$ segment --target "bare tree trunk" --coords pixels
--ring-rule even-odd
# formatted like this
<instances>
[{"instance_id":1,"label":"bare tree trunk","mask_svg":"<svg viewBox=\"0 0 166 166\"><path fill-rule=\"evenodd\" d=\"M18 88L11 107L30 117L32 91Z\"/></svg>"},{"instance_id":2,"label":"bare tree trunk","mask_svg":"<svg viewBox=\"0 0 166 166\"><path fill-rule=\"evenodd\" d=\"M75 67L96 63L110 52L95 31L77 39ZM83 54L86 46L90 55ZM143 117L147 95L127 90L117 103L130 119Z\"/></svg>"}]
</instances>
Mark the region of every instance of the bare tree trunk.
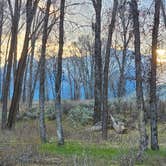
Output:
<instances>
[{"instance_id":1,"label":"bare tree trunk","mask_svg":"<svg viewBox=\"0 0 166 166\"><path fill-rule=\"evenodd\" d=\"M142 73L141 60L140 43L140 31L139 26L140 28L139 21L139 14L137 2L136 0L131 0L131 9L133 17L133 24L134 34L135 42L134 40L135 52L135 59L136 77L136 91L137 105L137 109L140 115L139 119L139 123L140 141L139 145L140 149L139 158L143 158L142 157L143 152L147 149L148 143L146 129L145 117L144 106L143 90L142 83Z\"/></svg>"},{"instance_id":2,"label":"bare tree trunk","mask_svg":"<svg viewBox=\"0 0 166 166\"><path fill-rule=\"evenodd\" d=\"M23 85L22 89L23 87L22 94L22 102L25 103L26 103L27 99L27 81L28 67L30 57L29 56L26 63L26 67L23 80Z\"/></svg>"},{"instance_id":3,"label":"bare tree trunk","mask_svg":"<svg viewBox=\"0 0 166 166\"><path fill-rule=\"evenodd\" d=\"M166 14L164 6L164 4L163 0L161 0L161 8L163 16L164 23L165 25L165 29L166 27Z\"/></svg>"},{"instance_id":4,"label":"bare tree trunk","mask_svg":"<svg viewBox=\"0 0 166 166\"><path fill-rule=\"evenodd\" d=\"M112 44L112 40L113 32L115 27L116 15L118 7L118 0L114 0L113 10L112 13L112 17L111 22L108 29L108 35L106 51L105 62L104 70L104 74L103 91L103 102L102 119L102 135L103 139L107 139L107 127L108 111L107 113L108 107L108 75L109 71L110 55L110 48Z\"/></svg>"},{"instance_id":5,"label":"bare tree trunk","mask_svg":"<svg viewBox=\"0 0 166 166\"><path fill-rule=\"evenodd\" d=\"M116 56L117 62L118 60L120 74L119 78L118 87L118 92L117 94L119 98L123 97L125 94L126 90L125 85L126 85L125 70L126 64L127 52L127 48L131 38L129 27L130 23L130 17L128 14L126 17L126 12L128 12L127 9L127 2L128 4L127 0L120 0L119 3L119 15L122 27L122 38L123 44L122 61L121 59L120 61L118 56Z\"/></svg>"},{"instance_id":6,"label":"bare tree trunk","mask_svg":"<svg viewBox=\"0 0 166 166\"><path fill-rule=\"evenodd\" d=\"M39 98L40 114L40 137L42 142L46 142L46 134L45 117L44 113L45 111L45 62L46 47L48 36L47 30L48 28L49 12L50 10L51 0L47 0L47 3L45 15L43 27L42 46L41 50L40 67L40 89Z\"/></svg>"},{"instance_id":7,"label":"bare tree trunk","mask_svg":"<svg viewBox=\"0 0 166 166\"><path fill-rule=\"evenodd\" d=\"M7 126L11 130L15 122L17 110L18 108L21 94L23 78L24 73L26 65L26 60L28 55L29 37L30 32L31 28L32 21L35 13L36 12L36 8L39 0L35 0L33 3L32 0L27 0L26 7L26 28L24 41L22 53L21 52L21 57L19 61L17 70L15 79L14 90L13 94L10 108L9 113L8 119Z\"/></svg>"},{"instance_id":8,"label":"bare tree trunk","mask_svg":"<svg viewBox=\"0 0 166 166\"><path fill-rule=\"evenodd\" d=\"M161 0L155 0L155 5L154 22L152 36L152 51L151 68L150 86L150 104L151 122L151 149L154 150L158 150L159 148L158 141L158 137L157 120L157 105L156 88L156 78L157 60L157 52L156 52L158 41L159 21L160 23L160 8Z\"/></svg>"},{"instance_id":9,"label":"bare tree trunk","mask_svg":"<svg viewBox=\"0 0 166 166\"><path fill-rule=\"evenodd\" d=\"M58 143L59 145L63 145L64 143L64 138L62 124L62 115L61 98L61 92L62 74L62 57L63 53L64 39L64 26L65 4L65 0L61 0L60 7L60 15L59 32L59 44L58 57L57 72L55 85L56 97L55 103L56 115L56 125L57 129Z\"/></svg>"},{"instance_id":10,"label":"bare tree trunk","mask_svg":"<svg viewBox=\"0 0 166 166\"><path fill-rule=\"evenodd\" d=\"M29 111L31 110L32 106L31 102L32 90L33 78L32 80L33 74L33 65L34 57L35 43L36 39L35 41L35 37L32 36L31 43L31 53L30 57L29 70L28 86L28 90L27 103L27 107Z\"/></svg>"},{"instance_id":11,"label":"bare tree trunk","mask_svg":"<svg viewBox=\"0 0 166 166\"><path fill-rule=\"evenodd\" d=\"M29 67L29 71L28 86L27 104L27 109L30 111L32 108L32 102L34 94L34 91L36 86L36 82L38 78L39 69L39 65L37 66L37 70L36 73L35 71L33 76L34 60L34 56L35 52L36 41L40 33L41 26L39 25L41 25L43 21L43 16L41 21L39 20L40 16L41 18L40 11L37 10L37 11L34 18L32 27L31 38L31 47ZM33 79L34 77L34 81Z\"/></svg>"},{"instance_id":12,"label":"bare tree trunk","mask_svg":"<svg viewBox=\"0 0 166 166\"><path fill-rule=\"evenodd\" d=\"M72 81L71 74L69 66L69 64L67 64L68 76L70 88L70 99L73 100L74 99L73 94L73 83L72 85L73 82Z\"/></svg>"},{"instance_id":13,"label":"bare tree trunk","mask_svg":"<svg viewBox=\"0 0 166 166\"><path fill-rule=\"evenodd\" d=\"M2 98L3 102L2 109L2 128L4 129L6 127L7 115L7 108L8 96L10 89L11 72L12 68L12 62L17 41L17 35L19 20L20 14L20 10L19 5L20 7L19 0L15 0L14 15L11 10L12 24L11 30L12 36L11 34L10 48L8 58L8 62L7 67L6 76L3 88L3 94ZM11 2L9 1L8 1L9 3Z\"/></svg>"},{"instance_id":14,"label":"bare tree trunk","mask_svg":"<svg viewBox=\"0 0 166 166\"><path fill-rule=\"evenodd\" d=\"M102 4L102 0L92 0L95 11L96 22L95 23L95 52L94 50L95 58L95 77L94 94L94 101L95 99L94 108L94 123L96 123L100 121L101 119L102 95L102 65L101 48L101 14Z\"/></svg>"},{"instance_id":15,"label":"bare tree trunk","mask_svg":"<svg viewBox=\"0 0 166 166\"><path fill-rule=\"evenodd\" d=\"M4 20L4 9L5 3L4 5L4 0L2 0L0 3L0 97L2 93L2 71L1 67L2 59L2 51L1 47L2 41L3 28Z\"/></svg>"},{"instance_id":16,"label":"bare tree trunk","mask_svg":"<svg viewBox=\"0 0 166 166\"><path fill-rule=\"evenodd\" d=\"M7 43L6 53L5 54L5 60L4 65L3 69L4 67L3 71L2 82L2 93L1 100L3 103L3 95L5 83L5 79L7 67L8 51L9 45L11 36L9 35Z\"/></svg>"},{"instance_id":17,"label":"bare tree trunk","mask_svg":"<svg viewBox=\"0 0 166 166\"><path fill-rule=\"evenodd\" d=\"M29 98L28 105L29 110L33 109L32 108L33 99L34 95L37 82L39 75L40 62L39 62L37 70L34 76L34 80L32 86L31 93Z\"/></svg>"}]
</instances>

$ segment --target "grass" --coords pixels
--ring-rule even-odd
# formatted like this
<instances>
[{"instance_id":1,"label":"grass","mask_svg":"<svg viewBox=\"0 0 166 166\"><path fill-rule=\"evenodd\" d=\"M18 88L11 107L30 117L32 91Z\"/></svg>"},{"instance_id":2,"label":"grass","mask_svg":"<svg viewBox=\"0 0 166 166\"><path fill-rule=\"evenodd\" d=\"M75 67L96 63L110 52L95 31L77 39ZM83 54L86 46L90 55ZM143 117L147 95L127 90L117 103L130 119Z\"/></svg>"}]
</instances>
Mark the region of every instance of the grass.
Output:
<instances>
[{"instance_id":1,"label":"grass","mask_svg":"<svg viewBox=\"0 0 166 166\"><path fill-rule=\"evenodd\" d=\"M125 149L121 149L113 147L112 148L108 147L107 146L103 144L104 145L91 144L74 141L68 141L62 146L58 146L58 145L54 143L50 143L42 144L40 147L40 152L44 152L49 153L61 155L77 155L82 156L87 155L95 157L104 158L109 158L111 159L118 156L122 153L124 153L129 150Z\"/></svg>"},{"instance_id":2,"label":"grass","mask_svg":"<svg viewBox=\"0 0 166 166\"><path fill-rule=\"evenodd\" d=\"M135 158L139 144L139 132L137 128L133 128L129 129L127 134L118 134L112 130L108 130L108 140L103 142L101 132L88 132L86 129L92 126L88 125L85 126L78 123L77 126L73 126L73 122L64 114L63 123L65 138L65 146L58 146L56 143L56 134L55 121L50 121L46 119L47 135L49 142L45 144L41 144L40 140L39 131L39 123L38 119L34 120L21 121L17 122L15 130L11 131L0 131L0 166L1 164L1 159L5 159L8 155L7 161L10 160L12 164L16 161L13 161L18 158L24 154L30 154L30 158L35 161L39 161L39 165L50 165L44 161L47 160L51 164L53 160L57 158L60 163L59 165L66 166L73 166L77 165L82 166L129 166L133 161L133 165L140 166L165 166L166 160L166 123L162 120L158 125L160 151L147 150L144 155L143 163L136 163ZM137 120L133 114L129 115L127 111L125 114L125 119L122 114L117 114L114 112L115 117L121 118L126 120L126 123L129 122L129 128L131 124L137 127ZM66 109L80 105L80 103L70 103L65 105ZM148 134L150 137L150 130L149 125L147 127ZM150 139L149 144L150 146Z\"/></svg>"},{"instance_id":3,"label":"grass","mask_svg":"<svg viewBox=\"0 0 166 166\"><path fill-rule=\"evenodd\" d=\"M85 143L86 142L74 141L68 140L63 146L58 146L55 142L53 143L40 144L42 145L39 148L39 153L56 156L60 156L63 157L69 165L73 165L75 164L81 166L85 166L85 165L89 166L94 165L92 166L105 165L117 165L123 153L129 153L129 149L125 149L114 147L113 145L111 148L109 143L109 147L107 143L103 144Z\"/></svg>"},{"instance_id":4,"label":"grass","mask_svg":"<svg viewBox=\"0 0 166 166\"><path fill-rule=\"evenodd\" d=\"M126 160L133 160L134 163L139 166L152 166L154 163L162 166L162 163L165 163L166 155L166 150L165 148L161 148L161 149L157 151L153 151L149 149L145 152L144 156L144 160L143 163L136 163L135 158L137 153L137 149L136 148L130 149L132 148L115 147L112 145L107 143L103 144L95 144L89 143L91 144L75 141L67 141L64 146L59 146L55 143L51 143L41 144L39 149L40 153L56 155L62 156L65 158L72 158L72 156L75 156L79 157L79 160L84 160L84 158L88 156L88 158L92 160L93 158L93 162L98 162L98 164L105 160L106 162L110 164L114 163L115 165L121 162L125 165L124 162L130 162Z\"/></svg>"},{"instance_id":5,"label":"grass","mask_svg":"<svg viewBox=\"0 0 166 166\"><path fill-rule=\"evenodd\" d=\"M160 149L156 151L149 149L145 152L145 156L146 155L154 157L156 156L165 157L166 159L166 148L160 148Z\"/></svg>"},{"instance_id":6,"label":"grass","mask_svg":"<svg viewBox=\"0 0 166 166\"><path fill-rule=\"evenodd\" d=\"M55 143L51 143L41 144L40 148L39 149L40 153L44 153L48 154L59 155L65 157L72 158L72 156L77 156L81 160L82 160L86 157L93 159L93 162L98 161L98 163L99 163L104 160L108 162L110 163L108 164L114 163L115 165L119 163L119 162L123 163L122 165L129 160L133 157L132 161L136 159L135 158L137 152L136 148L130 149L129 147L128 149L121 147L117 147L111 146L111 144L108 145L108 143L104 144L95 144L89 143L91 144L75 141L67 141L64 146L59 146ZM162 163L165 163L166 155L166 150L165 148L161 148L161 149L157 151L153 151L149 149L146 151L144 155L144 159L143 163L136 163L138 162L134 163L139 166L152 166L154 163L162 166Z\"/></svg>"}]
</instances>

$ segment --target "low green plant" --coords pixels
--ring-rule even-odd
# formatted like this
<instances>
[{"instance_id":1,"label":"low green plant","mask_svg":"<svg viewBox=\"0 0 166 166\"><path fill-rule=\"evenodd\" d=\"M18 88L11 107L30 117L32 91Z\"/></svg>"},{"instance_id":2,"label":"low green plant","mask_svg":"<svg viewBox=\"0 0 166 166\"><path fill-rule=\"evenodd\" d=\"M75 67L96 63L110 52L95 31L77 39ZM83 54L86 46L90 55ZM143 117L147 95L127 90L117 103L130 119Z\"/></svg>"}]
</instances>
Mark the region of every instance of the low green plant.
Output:
<instances>
[{"instance_id":1,"label":"low green plant","mask_svg":"<svg viewBox=\"0 0 166 166\"><path fill-rule=\"evenodd\" d=\"M68 114L68 118L72 121L74 125L78 125L76 124L79 123L83 125L85 125L92 121L93 119L93 109L91 107L85 106L78 106L70 110Z\"/></svg>"},{"instance_id":2,"label":"low green plant","mask_svg":"<svg viewBox=\"0 0 166 166\"><path fill-rule=\"evenodd\" d=\"M64 144L66 145L60 146L59 146L55 143L50 143L42 144L39 149L40 152L45 153L49 153L53 154L69 156L73 155L84 156L86 155L94 157L107 159L109 160L117 157L121 155L123 150L123 154L124 153L128 151L127 149L121 149L113 147L112 148L108 147L105 145L87 144L85 143L75 141L69 141Z\"/></svg>"}]
</instances>

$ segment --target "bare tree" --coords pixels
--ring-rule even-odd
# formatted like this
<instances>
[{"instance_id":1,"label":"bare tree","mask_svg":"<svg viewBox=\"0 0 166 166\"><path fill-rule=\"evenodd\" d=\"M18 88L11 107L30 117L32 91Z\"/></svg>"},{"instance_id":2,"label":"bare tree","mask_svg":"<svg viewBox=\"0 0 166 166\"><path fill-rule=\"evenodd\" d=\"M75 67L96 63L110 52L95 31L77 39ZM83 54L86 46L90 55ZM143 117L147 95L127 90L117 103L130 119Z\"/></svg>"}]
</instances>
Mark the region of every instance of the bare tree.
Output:
<instances>
[{"instance_id":1,"label":"bare tree","mask_svg":"<svg viewBox=\"0 0 166 166\"><path fill-rule=\"evenodd\" d=\"M46 53L46 47L48 36L47 30L48 28L49 14L51 2L51 0L47 0L46 10L45 12L45 16L43 24L43 27L42 42L41 54L40 61L40 88L39 99L40 115L40 137L42 142L46 142L46 132L45 119L44 121L45 117L44 115L45 105L45 61L46 57L45 59Z\"/></svg>"},{"instance_id":2,"label":"bare tree","mask_svg":"<svg viewBox=\"0 0 166 166\"><path fill-rule=\"evenodd\" d=\"M23 78L24 73L26 65L26 60L28 55L29 37L30 34L32 21L36 11L37 5L39 1L40 0L31 1L33 0L27 0L26 3L26 26L24 42L22 51L20 59L18 63L18 65L16 73L14 86L14 90L10 107L8 119L7 126L10 130L12 128L15 122L16 116L17 111L18 109L21 93Z\"/></svg>"},{"instance_id":3,"label":"bare tree","mask_svg":"<svg viewBox=\"0 0 166 166\"><path fill-rule=\"evenodd\" d=\"M60 15L59 32L59 45L58 56L57 71L55 85L56 97L55 101L56 119L56 127L58 139L58 143L59 145L63 145L64 143L64 138L62 124L62 115L61 98L61 92L62 74L62 57L63 53L64 39L64 25L65 7L65 0L61 0L60 5Z\"/></svg>"},{"instance_id":4,"label":"bare tree","mask_svg":"<svg viewBox=\"0 0 166 166\"><path fill-rule=\"evenodd\" d=\"M114 0L113 8L112 13L112 17L110 25L109 23L108 32L108 36L106 49L105 62L104 69L104 73L103 90L103 100L102 117L102 135L103 139L107 139L107 127L108 111L107 113L108 109L108 75L109 71L110 55L110 50L112 43L112 38L115 26L116 16L117 11L118 7L118 0Z\"/></svg>"},{"instance_id":5,"label":"bare tree","mask_svg":"<svg viewBox=\"0 0 166 166\"><path fill-rule=\"evenodd\" d=\"M159 149L158 140L157 120L157 105L156 88L156 78L157 60L157 54L156 50L157 50L158 39L158 35L160 19L160 12L161 0L155 0L155 6L154 21L152 33L152 51L151 68L150 85L150 104L151 122L151 146L152 150L157 150Z\"/></svg>"},{"instance_id":6,"label":"bare tree","mask_svg":"<svg viewBox=\"0 0 166 166\"><path fill-rule=\"evenodd\" d=\"M2 0L0 3L0 66L1 68L2 60L2 47L1 44L2 46L2 41L3 27L5 21L4 18L5 7L5 3L4 0ZM0 94L2 94L2 72L0 69Z\"/></svg>"},{"instance_id":7,"label":"bare tree","mask_svg":"<svg viewBox=\"0 0 166 166\"><path fill-rule=\"evenodd\" d=\"M8 58L7 69L5 78L4 82L2 100L3 104L2 109L2 128L5 128L7 119L7 102L10 86L11 77L12 63L14 56L15 50L17 46L16 47L17 39L18 26L19 22L20 14L21 1L19 0L15 0L14 11L13 10L10 0L8 0L8 3L10 11L12 24L11 29L11 37L9 53Z\"/></svg>"},{"instance_id":8,"label":"bare tree","mask_svg":"<svg viewBox=\"0 0 166 166\"><path fill-rule=\"evenodd\" d=\"M166 27L166 13L164 5L164 1L163 3L164 0L161 0L161 8L163 16L164 23L165 25L165 29Z\"/></svg>"},{"instance_id":9,"label":"bare tree","mask_svg":"<svg viewBox=\"0 0 166 166\"><path fill-rule=\"evenodd\" d=\"M27 109L30 110L32 109L32 102L36 85L37 79L38 81L39 65L41 63L37 63L36 68L38 69L34 70L35 66L34 62L35 52L36 42L40 34L40 33L42 26L41 26L43 22L43 13L39 10L37 10L32 24L31 35L31 44L30 42L31 48L30 54L29 67L29 73L27 89L28 89L27 96Z\"/></svg>"},{"instance_id":10,"label":"bare tree","mask_svg":"<svg viewBox=\"0 0 166 166\"><path fill-rule=\"evenodd\" d=\"M140 138L140 142L139 147L140 145L140 150L139 157L142 158L142 156L143 152L147 149L148 143L146 129L145 117L144 108L144 99L143 95L142 78L142 70L141 59L140 42L140 31L139 26L140 28L139 21L139 14L137 2L136 0L131 0L130 7L131 5L131 11L133 19L133 31L135 40L134 41L135 53L135 57L136 81L136 91L137 105L137 109L140 115L139 120L139 126Z\"/></svg>"},{"instance_id":11,"label":"bare tree","mask_svg":"<svg viewBox=\"0 0 166 166\"><path fill-rule=\"evenodd\" d=\"M127 0L120 0L119 5L119 13L120 23L122 31L122 34L120 36L122 40L122 58L120 58L117 56L116 55L118 54L115 54L115 58L117 59L119 68L120 76L119 75L118 90L118 97L123 97L125 94L125 87L126 83L125 72L126 67L127 53L127 49L132 36L131 37L130 29L130 25L131 21L129 12L128 11L128 5Z\"/></svg>"},{"instance_id":12,"label":"bare tree","mask_svg":"<svg viewBox=\"0 0 166 166\"><path fill-rule=\"evenodd\" d=\"M95 28L94 26L95 34L95 47L94 52L95 66L94 70L95 70L94 78L95 76L94 95L94 101L95 99L94 108L94 123L96 123L100 121L101 120L101 116L102 98L102 64L101 47L101 14L102 4L102 0L92 0L93 5L95 12Z\"/></svg>"}]
</instances>

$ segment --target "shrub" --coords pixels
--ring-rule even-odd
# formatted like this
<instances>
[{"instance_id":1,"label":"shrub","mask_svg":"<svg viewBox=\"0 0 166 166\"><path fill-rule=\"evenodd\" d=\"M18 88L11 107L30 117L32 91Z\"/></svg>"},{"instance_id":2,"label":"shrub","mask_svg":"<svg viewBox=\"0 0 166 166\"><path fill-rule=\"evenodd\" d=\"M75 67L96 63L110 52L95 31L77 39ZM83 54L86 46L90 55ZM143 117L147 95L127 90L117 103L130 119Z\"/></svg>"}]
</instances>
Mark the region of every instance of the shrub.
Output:
<instances>
[{"instance_id":1,"label":"shrub","mask_svg":"<svg viewBox=\"0 0 166 166\"><path fill-rule=\"evenodd\" d=\"M82 123L80 124L85 125L87 124L93 120L93 109L91 107L85 106L78 106L76 107L71 109L68 114L68 118L76 125L78 123Z\"/></svg>"}]
</instances>

